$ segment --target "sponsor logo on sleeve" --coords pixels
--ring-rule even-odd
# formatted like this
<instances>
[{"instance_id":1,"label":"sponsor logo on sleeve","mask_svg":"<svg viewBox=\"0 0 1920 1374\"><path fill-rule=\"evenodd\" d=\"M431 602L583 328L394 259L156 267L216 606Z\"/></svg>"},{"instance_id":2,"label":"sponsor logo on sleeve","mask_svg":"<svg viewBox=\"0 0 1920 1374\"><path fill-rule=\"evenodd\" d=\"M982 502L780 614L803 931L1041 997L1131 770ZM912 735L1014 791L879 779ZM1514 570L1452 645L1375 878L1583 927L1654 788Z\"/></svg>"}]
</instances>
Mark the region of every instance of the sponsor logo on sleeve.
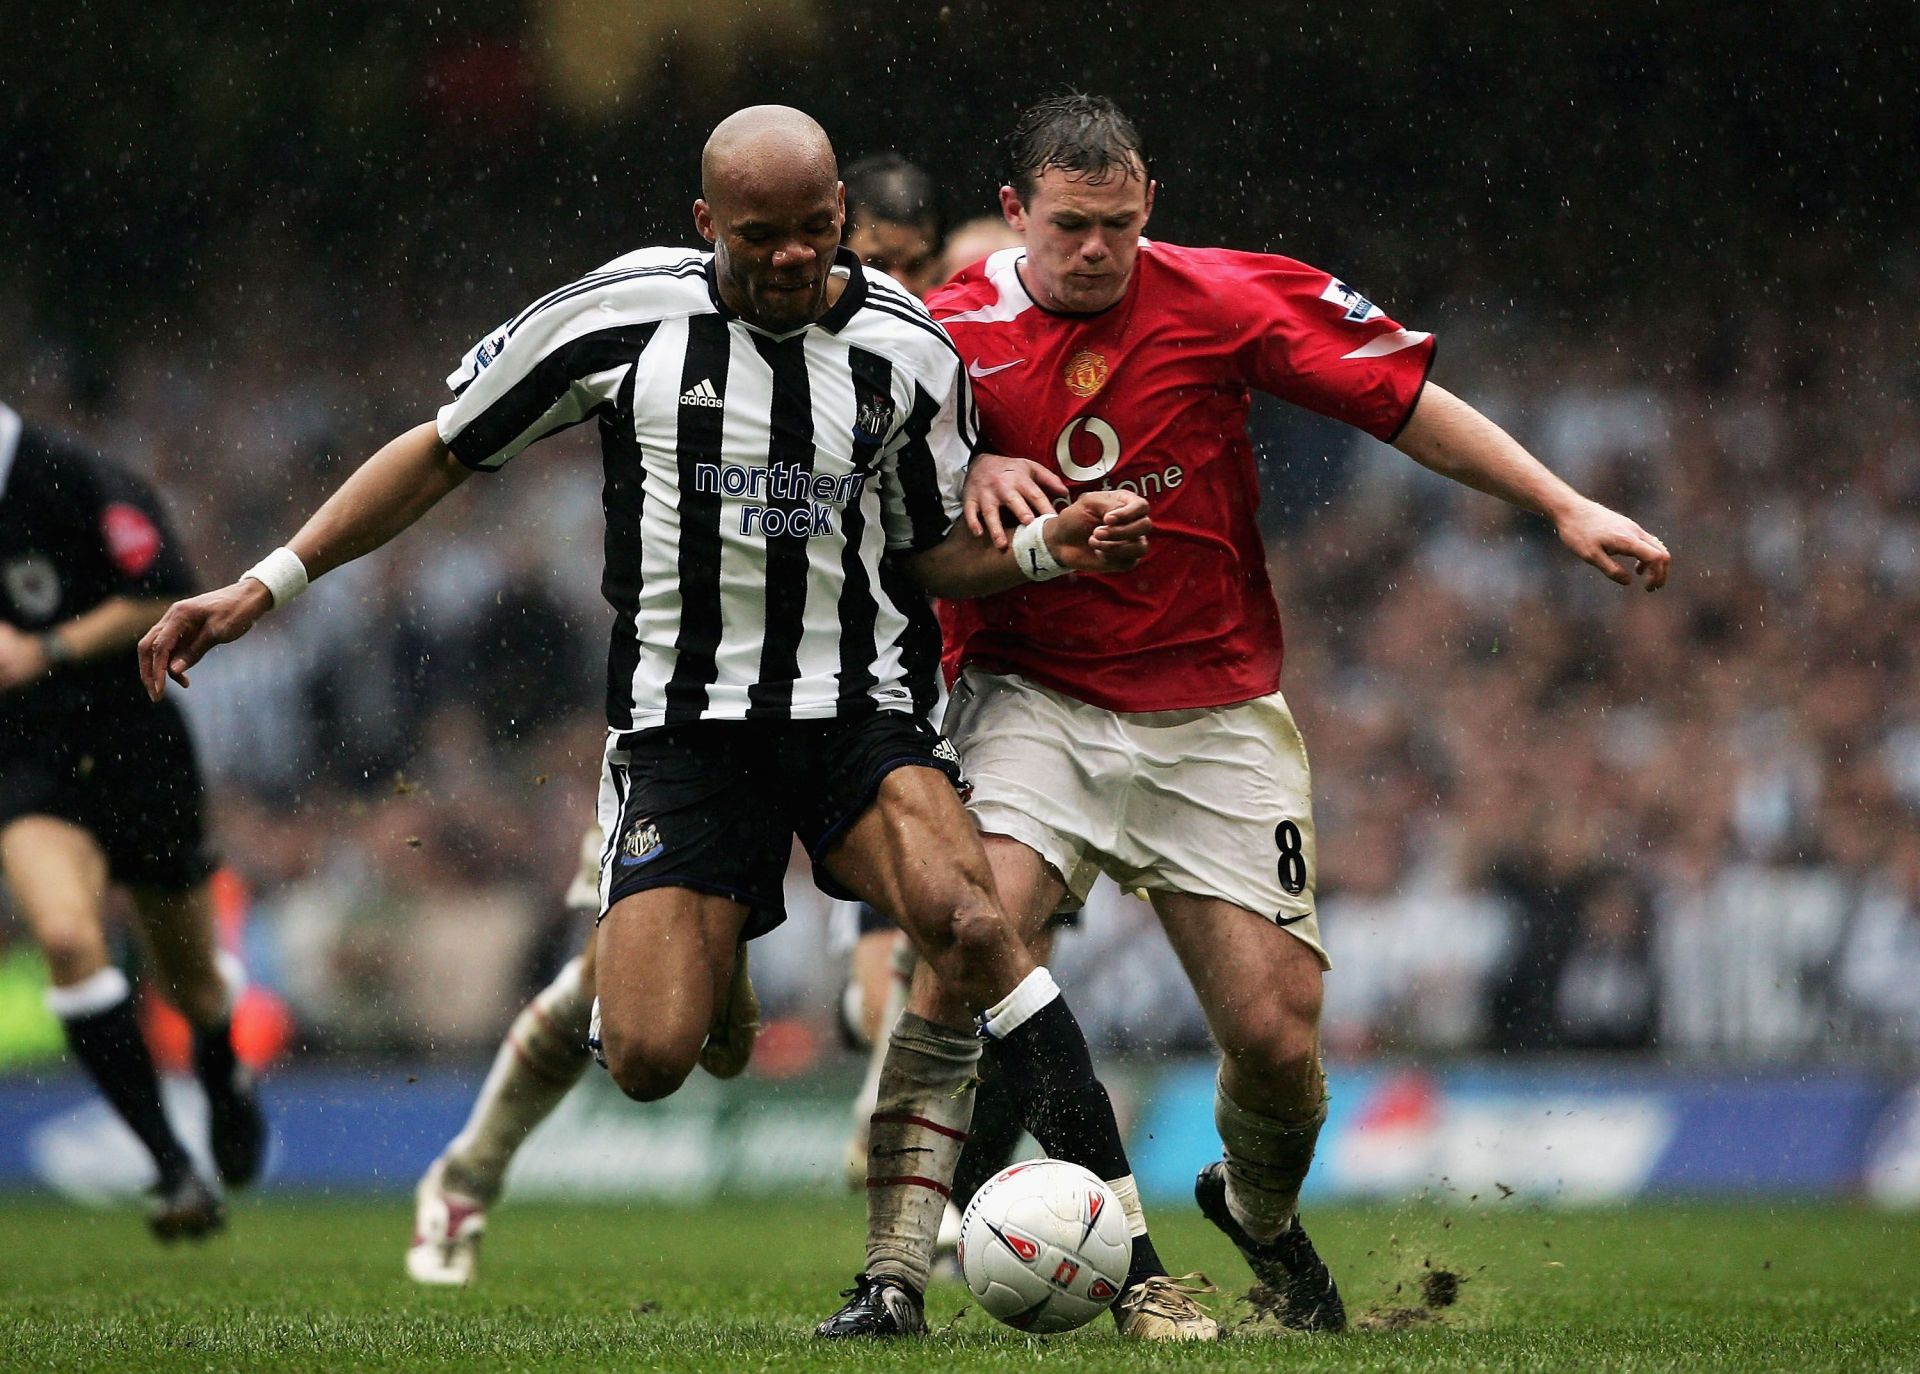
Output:
<instances>
[{"instance_id":1,"label":"sponsor logo on sleeve","mask_svg":"<svg viewBox=\"0 0 1920 1374\"><path fill-rule=\"evenodd\" d=\"M1321 299L1342 307L1346 322L1362 323L1380 316L1385 312L1351 286L1333 277L1321 294Z\"/></svg>"}]
</instances>

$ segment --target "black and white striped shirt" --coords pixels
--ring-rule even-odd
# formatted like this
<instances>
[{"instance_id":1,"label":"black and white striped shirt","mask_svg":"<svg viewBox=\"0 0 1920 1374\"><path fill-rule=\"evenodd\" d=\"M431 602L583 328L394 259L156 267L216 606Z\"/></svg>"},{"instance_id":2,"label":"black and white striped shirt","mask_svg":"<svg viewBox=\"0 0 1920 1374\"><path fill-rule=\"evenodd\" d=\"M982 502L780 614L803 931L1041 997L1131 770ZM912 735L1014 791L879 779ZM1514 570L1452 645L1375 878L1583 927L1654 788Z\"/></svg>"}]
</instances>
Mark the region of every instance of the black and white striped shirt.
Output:
<instances>
[{"instance_id":1,"label":"black and white striped shirt","mask_svg":"<svg viewBox=\"0 0 1920 1374\"><path fill-rule=\"evenodd\" d=\"M741 321L719 299L709 252L656 247L631 253L541 299L475 346L448 380L457 398L438 413L439 434L460 461L477 470L497 469L534 441L592 417L600 421L605 459L605 595L617 614L608 664L608 725L618 731L705 719L815 719L874 709L929 710L940 641L925 597L886 554L923 551L944 539L955 517L978 432L964 367L951 343L912 296L841 249L835 269L848 275L841 297L818 322L774 336Z\"/></svg>"}]
</instances>

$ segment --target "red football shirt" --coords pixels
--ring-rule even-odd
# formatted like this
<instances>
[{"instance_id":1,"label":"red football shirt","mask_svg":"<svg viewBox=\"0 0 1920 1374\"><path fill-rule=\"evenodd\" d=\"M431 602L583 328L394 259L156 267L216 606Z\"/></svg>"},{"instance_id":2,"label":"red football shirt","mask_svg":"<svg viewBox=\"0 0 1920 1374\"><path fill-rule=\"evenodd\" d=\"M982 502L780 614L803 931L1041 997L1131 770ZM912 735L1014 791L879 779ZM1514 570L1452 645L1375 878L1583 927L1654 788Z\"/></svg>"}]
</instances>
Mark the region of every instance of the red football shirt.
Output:
<instances>
[{"instance_id":1,"label":"red football shirt","mask_svg":"<svg viewBox=\"0 0 1920 1374\"><path fill-rule=\"evenodd\" d=\"M1405 425L1435 352L1431 335L1405 330L1358 293L1325 272L1281 256L1143 242L1125 296L1103 313L1079 316L1049 312L1036 305L1020 280L1021 248L999 251L930 296L927 304L969 365L986 450L1033 459L1061 473L1073 491L1119 487L1146 495L1154 523L1148 559L1132 573L1111 577L1071 576L941 608L949 675L970 664L1023 675L1090 704L1126 713L1233 704L1277 690L1282 654L1281 628L1256 517L1259 492L1247 422L1253 387L1388 440Z\"/></svg>"}]
</instances>

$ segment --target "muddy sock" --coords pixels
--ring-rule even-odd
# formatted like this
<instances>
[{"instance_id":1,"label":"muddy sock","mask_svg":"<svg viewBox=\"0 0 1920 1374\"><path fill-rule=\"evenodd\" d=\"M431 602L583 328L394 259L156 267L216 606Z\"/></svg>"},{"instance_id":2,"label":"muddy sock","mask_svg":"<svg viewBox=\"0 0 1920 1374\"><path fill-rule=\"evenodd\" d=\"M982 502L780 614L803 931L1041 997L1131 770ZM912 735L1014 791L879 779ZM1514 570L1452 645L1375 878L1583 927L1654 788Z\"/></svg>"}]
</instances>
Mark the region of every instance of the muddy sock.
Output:
<instances>
[{"instance_id":1,"label":"muddy sock","mask_svg":"<svg viewBox=\"0 0 1920 1374\"><path fill-rule=\"evenodd\" d=\"M500 1048L464 1128L446 1148L443 1181L450 1190L488 1204L497 1198L513 1155L537 1125L550 1114L582 1075L590 1059L586 1041L590 1003L582 984L582 959L574 958L517 1016Z\"/></svg>"},{"instance_id":2,"label":"muddy sock","mask_svg":"<svg viewBox=\"0 0 1920 1374\"><path fill-rule=\"evenodd\" d=\"M973 1087L981 1046L973 1032L940 1026L909 1011L901 1014L890 1039L869 1132L867 1192L868 1202L867 1273L894 1277L921 1293L926 1287L941 1216L949 1196L953 1171L966 1140L973 1102Z\"/></svg>"},{"instance_id":3,"label":"muddy sock","mask_svg":"<svg viewBox=\"0 0 1920 1374\"><path fill-rule=\"evenodd\" d=\"M1233 1101L1217 1081L1215 1107L1216 1124L1226 1152L1226 1203L1236 1222L1257 1242L1271 1241L1286 1227L1297 1207L1299 1192L1310 1167L1317 1138L1328 1112L1323 1077L1314 1075L1316 1103L1298 1116L1278 1117L1252 1111Z\"/></svg>"}]
</instances>

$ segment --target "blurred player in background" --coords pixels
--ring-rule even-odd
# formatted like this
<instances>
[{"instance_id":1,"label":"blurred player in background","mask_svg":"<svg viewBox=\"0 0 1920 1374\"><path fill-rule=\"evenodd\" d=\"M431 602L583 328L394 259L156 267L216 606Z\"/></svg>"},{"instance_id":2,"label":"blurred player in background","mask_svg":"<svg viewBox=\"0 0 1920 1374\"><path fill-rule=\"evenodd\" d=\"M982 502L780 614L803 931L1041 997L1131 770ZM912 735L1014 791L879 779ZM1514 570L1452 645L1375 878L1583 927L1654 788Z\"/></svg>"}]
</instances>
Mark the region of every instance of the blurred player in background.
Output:
<instances>
[{"instance_id":1,"label":"blurred player in background","mask_svg":"<svg viewBox=\"0 0 1920 1374\"><path fill-rule=\"evenodd\" d=\"M109 959L103 912L111 884L128 887L160 986L192 1027L192 1062L209 1104L212 1152L221 1180L231 1187L250 1183L261 1167L267 1130L248 1070L235 1057L229 1020L241 981L238 964L217 953L210 882L214 867L203 838L201 781L186 727L172 703L151 703L139 690L134 644L174 597L193 591L189 567L152 491L121 469L24 421L0 404L0 864L15 907L46 955L52 985L46 998L75 1057L153 1159L158 1175L148 1221L160 1239L205 1236L224 1225L224 1204L197 1170L166 1116L154 1063L137 1024L129 981Z\"/></svg>"},{"instance_id":2,"label":"blurred player in background","mask_svg":"<svg viewBox=\"0 0 1920 1374\"><path fill-rule=\"evenodd\" d=\"M933 1126L940 1142L868 1190L901 1198L896 1212L935 1219L970 1112L978 1022L1022 1093L1025 1121L1050 1151L1091 1168L1139 1204L1117 1124L1077 1023L1046 969L1036 966L999 907L979 837L959 802L965 780L952 749L927 723L939 645L926 593L965 597L1013 587L1031 574L1021 555L996 548L957 521L973 437L965 368L915 299L840 247L845 202L830 141L798 110L764 105L730 115L707 141L694 220L714 251L643 248L540 300L471 348L449 380L456 399L370 457L283 546L225 588L173 605L141 642L141 676L155 701L215 646L234 640L320 575L393 539L476 471L496 471L537 440L592 417L600 422L607 471L605 595L616 610L607 671L609 732L601 789L601 907L590 1030L617 1085L639 1101L669 1096L690 1074L736 971L738 945L781 924L790 842L802 838L825 888L873 901L909 931L959 1008L945 1026L902 1026L882 1096L892 1116ZM1067 507L1048 533L1048 559L1091 572L1124 572L1145 553L1145 503L1124 493L1092 493ZM918 1289L861 1274L862 1316L901 1334L925 1329ZM1163 1271L1141 1224L1134 1251L1141 1286ZM871 1322L833 1319L822 1335L870 1335Z\"/></svg>"},{"instance_id":3,"label":"blurred player in background","mask_svg":"<svg viewBox=\"0 0 1920 1374\"><path fill-rule=\"evenodd\" d=\"M899 154L890 152L861 159L844 170L847 220L842 243L867 266L884 272L919 297L945 279L939 275L940 222L933 184L925 172Z\"/></svg>"},{"instance_id":4,"label":"blurred player in background","mask_svg":"<svg viewBox=\"0 0 1920 1374\"><path fill-rule=\"evenodd\" d=\"M1019 236L1000 215L976 217L955 227L941 247L939 281L943 285L963 271L1003 248L1018 246L1022 242Z\"/></svg>"},{"instance_id":5,"label":"blurred player in background","mask_svg":"<svg viewBox=\"0 0 1920 1374\"><path fill-rule=\"evenodd\" d=\"M1281 628L1257 521L1258 485L1246 424L1252 387L1361 428L1436 471L1550 518L1567 548L1624 585L1635 577L1614 559L1635 559L1650 591L1666 580L1667 550L1632 521L1580 496L1474 409L1426 381L1435 347L1330 274L1280 256L1178 247L1141 238L1155 197L1139 135L1111 101L1070 94L1034 106L1015 126L1001 208L1025 247L999 251L932 296L930 306L969 364L989 451L1037 458L1037 466L974 464L967 515L1000 541L1004 508L1022 520L1010 542L1045 565L1040 545L1055 499L1098 488L1138 491L1154 503L1155 552L1133 576L1102 581L1068 578L944 608L949 668L959 672L945 726L966 759L998 889L1014 919L1033 934L1064 900L1083 899L1097 873L1148 892L1222 1050L1215 1113L1226 1156L1198 1176L1196 1200L1284 1304L1284 1320L1304 1330L1342 1330L1346 1320L1336 1284L1301 1227L1296 1204L1327 1109L1317 1030L1326 960L1314 915L1315 844L1306 753L1279 689ZM950 1015L934 978L917 976L911 1006L937 1019Z\"/></svg>"}]
</instances>

